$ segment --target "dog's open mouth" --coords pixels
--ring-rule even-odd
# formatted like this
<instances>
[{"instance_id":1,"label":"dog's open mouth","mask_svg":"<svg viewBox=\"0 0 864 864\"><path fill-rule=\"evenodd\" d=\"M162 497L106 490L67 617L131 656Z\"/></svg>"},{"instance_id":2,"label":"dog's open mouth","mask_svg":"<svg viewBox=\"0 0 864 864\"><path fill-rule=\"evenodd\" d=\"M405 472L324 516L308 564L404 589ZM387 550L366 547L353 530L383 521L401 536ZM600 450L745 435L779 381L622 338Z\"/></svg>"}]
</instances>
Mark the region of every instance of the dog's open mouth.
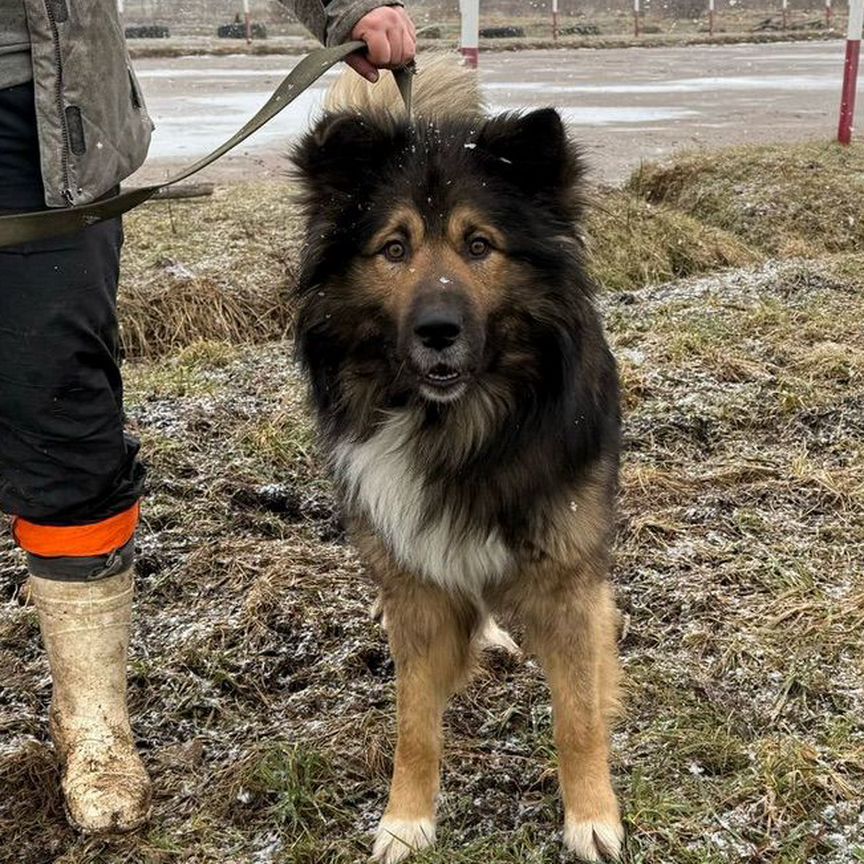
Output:
<instances>
[{"instance_id":1,"label":"dog's open mouth","mask_svg":"<svg viewBox=\"0 0 864 864\"><path fill-rule=\"evenodd\" d=\"M442 363L438 363L419 375L421 391L425 397L437 401L451 401L461 395L465 388L466 375L457 368Z\"/></svg>"},{"instance_id":2,"label":"dog's open mouth","mask_svg":"<svg viewBox=\"0 0 864 864\"><path fill-rule=\"evenodd\" d=\"M462 375L459 370L444 364L436 364L422 376L425 383L438 388L446 389L458 383L462 380Z\"/></svg>"}]
</instances>

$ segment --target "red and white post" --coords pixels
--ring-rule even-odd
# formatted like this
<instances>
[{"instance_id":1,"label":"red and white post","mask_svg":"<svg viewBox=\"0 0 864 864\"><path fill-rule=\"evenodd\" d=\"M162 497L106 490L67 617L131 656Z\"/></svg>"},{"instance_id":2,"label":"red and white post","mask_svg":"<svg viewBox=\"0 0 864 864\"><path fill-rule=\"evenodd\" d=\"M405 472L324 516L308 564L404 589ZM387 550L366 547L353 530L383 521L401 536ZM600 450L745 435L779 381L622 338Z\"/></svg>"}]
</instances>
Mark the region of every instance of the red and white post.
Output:
<instances>
[{"instance_id":1,"label":"red and white post","mask_svg":"<svg viewBox=\"0 0 864 864\"><path fill-rule=\"evenodd\" d=\"M864 0L850 0L849 15L844 71L838 130L838 142L843 145L851 144L853 127L859 62L862 33L864 26Z\"/></svg>"},{"instance_id":2,"label":"red and white post","mask_svg":"<svg viewBox=\"0 0 864 864\"><path fill-rule=\"evenodd\" d=\"M709 24L709 36L714 36L715 30L715 0L709 0L709 8L708 12Z\"/></svg>"},{"instance_id":3,"label":"red and white post","mask_svg":"<svg viewBox=\"0 0 864 864\"><path fill-rule=\"evenodd\" d=\"M559 10L559 5L558 0L552 0L552 32L553 40L557 41L559 34L558 14Z\"/></svg>"},{"instance_id":4,"label":"red and white post","mask_svg":"<svg viewBox=\"0 0 864 864\"><path fill-rule=\"evenodd\" d=\"M825 0L825 23L826 29L832 29L833 25L833 11L832 4L831 0Z\"/></svg>"},{"instance_id":5,"label":"red and white post","mask_svg":"<svg viewBox=\"0 0 864 864\"><path fill-rule=\"evenodd\" d=\"M640 35L640 0L633 0L634 26L634 34L636 38Z\"/></svg>"},{"instance_id":6,"label":"red and white post","mask_svg":"<svg viewBox=\"0 0 864 864\"><path fill-rule=\"evenodd\" d=\"M479 60L479 0L460 0L461 28L460 50L467 64L473 68L477 68Z\"/></svg>"},{"instance_id":7,"label":"red and white post","mask_svg":"<svg viewBox=\"0 0 864 864\"><path fill-rule=\"evenodd\" d=\"M249 0L243 0L244 23L246 43L251 45L252 39L250 5Z\"/></svg>"}]
</instances>

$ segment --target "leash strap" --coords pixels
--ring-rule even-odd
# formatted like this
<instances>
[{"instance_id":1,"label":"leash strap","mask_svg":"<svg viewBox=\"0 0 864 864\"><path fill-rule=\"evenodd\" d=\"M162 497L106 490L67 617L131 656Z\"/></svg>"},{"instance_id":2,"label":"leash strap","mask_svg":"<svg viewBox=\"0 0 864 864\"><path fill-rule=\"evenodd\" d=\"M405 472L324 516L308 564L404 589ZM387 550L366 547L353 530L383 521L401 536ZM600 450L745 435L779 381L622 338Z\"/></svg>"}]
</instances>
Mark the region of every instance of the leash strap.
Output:
<instances>
[{"instance_id":1,"label":"leash strap","mask_svg":"<svg viewBox=\"0 0 864 864\"><path fill-rule=\"evenodd\" d=\"M277 115L332 67L349 55L366 47L364 42L355 41L314 50L304 57L284 79L260 110L234 135L213 151L160 184L133 188L97 202L65 208L10 215L0 217L0 248L6 247L79 231L95 223L116 217L142 204L162 189L187 179L211 164L243 141ZM410 117L413 66L393 72Z\"/></svg>"}]
</instances>

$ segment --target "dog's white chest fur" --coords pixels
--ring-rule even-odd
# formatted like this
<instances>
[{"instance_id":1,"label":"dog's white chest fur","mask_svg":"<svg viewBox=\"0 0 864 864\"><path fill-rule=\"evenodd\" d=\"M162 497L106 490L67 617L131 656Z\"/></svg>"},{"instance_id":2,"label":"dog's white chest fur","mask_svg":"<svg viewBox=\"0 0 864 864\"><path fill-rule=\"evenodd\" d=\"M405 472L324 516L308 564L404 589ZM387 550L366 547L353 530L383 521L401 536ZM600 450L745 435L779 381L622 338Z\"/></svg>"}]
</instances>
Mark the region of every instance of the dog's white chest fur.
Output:
<instances>
[{"instance_id":1,"label":"dog's white chest fur","mask_svg":"<svg viewBox=\"0 0 864 864\"><path fill-rule=\"evenodd\" d=\"M483 584L499 579L511 569L513 562L511 553L496 531L486 534L454 526L452 514L445 504L428 519L429 505L423 470L411 440L413 423L409 416L397 416L385 423L373 437L363 443L343 442L335 447L334 457L336 472L345 485L353 505L362 509L398 561L409 570L448 589L480 594Z\"/></svg>"}]
</instances>

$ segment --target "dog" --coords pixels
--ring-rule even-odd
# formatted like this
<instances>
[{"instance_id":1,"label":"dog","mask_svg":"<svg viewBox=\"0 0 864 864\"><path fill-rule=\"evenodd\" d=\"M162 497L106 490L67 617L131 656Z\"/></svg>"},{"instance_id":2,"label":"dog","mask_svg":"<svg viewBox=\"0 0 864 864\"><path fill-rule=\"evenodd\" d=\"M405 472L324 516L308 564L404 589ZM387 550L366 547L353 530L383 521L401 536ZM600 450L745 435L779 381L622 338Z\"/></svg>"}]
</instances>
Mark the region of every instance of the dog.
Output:
<instances>
[{"instance_id":1,"label":"dog","mask_svg":"<svg viewBox=\"0 0 864 864\"><path fill-rule=\"evenodd\" d=\"M344 76L329 94L324 115L292 151L306 229L302 263L294 294L296 347L307 380L319 432L353 542L375 579L396 671L398 733L389 799L374 842L372 860L393 864L434 843L443 714L448 699L469 676L479 637L497 629L489 615L505 612L524 624L527 647L541 659L550 686L565 819L564 846L586 861L620 858L624 832L609 773L609 721L618 703L619 669L616 645L618 615L607 573L621 442L617 371L595 308L579 230L584 212L582 159L553 108L486 117L473 72L445 59L435 59L416 75L413 120L406 117L391 77L373 86Z\"/></svg>"}]
</instances>

